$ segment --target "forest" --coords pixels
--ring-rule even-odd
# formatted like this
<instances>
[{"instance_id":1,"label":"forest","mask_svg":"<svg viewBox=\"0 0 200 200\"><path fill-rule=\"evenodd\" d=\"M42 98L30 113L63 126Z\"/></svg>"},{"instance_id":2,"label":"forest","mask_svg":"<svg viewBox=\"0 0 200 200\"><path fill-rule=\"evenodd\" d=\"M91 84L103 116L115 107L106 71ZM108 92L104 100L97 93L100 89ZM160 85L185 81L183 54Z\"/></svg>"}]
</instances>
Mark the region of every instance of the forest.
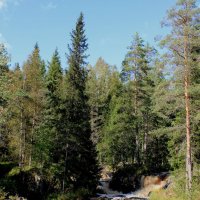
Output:
<instances>
[{"instance_id":1,"label":"forest","mask_svg":"<svg viewBox=\"0 0 200 200\"><path fill-rule=\"evenodd\" d=\"M103 168L113 173L113 179L110 185L113 189L127 193L138 189L138 177L166 172L170 172L171 185L170 192L166 191L150 196L150 199L160 200L175 199L181 200L188 199L198 200L200 195L200 8L195 0L177 0L174 6L166 11L166 17L161 26L169 27L169 32L157 41L159 45L159 50L152 46L141 37L140 33L135 33L129 45L120 69L107 63L101 56L93 67L87 60L88 56L87 51L89 47L85 27L84 14L82 12L70 34L71 40L66 46L66 58L67 66L61 66L59 49L55 49L48 63L43 60L40 51L39 43L35 44L27 59L21 67L17 62L14 67L10 65L11 59L5 44L0 44L0 199L18 199L22 197L29 200L49 199L72 200L88 200L99 192L97 188ZM134 184L126 177L135 176Z\"/></svg>"}]
</instances>

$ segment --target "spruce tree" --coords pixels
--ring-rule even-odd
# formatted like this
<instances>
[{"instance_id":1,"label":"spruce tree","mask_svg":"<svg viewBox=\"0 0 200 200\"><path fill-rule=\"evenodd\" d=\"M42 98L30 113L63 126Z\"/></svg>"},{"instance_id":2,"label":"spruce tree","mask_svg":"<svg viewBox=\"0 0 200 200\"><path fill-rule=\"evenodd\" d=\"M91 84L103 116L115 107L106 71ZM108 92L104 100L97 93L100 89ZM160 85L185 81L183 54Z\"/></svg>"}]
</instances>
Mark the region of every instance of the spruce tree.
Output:
<instances>
[{"instance_id":1,"label":"spruce tree","mask_svg":"<svg viewBox=\"0 0 200 200\"><path fill-rule=\"evenodd\" d=\"M66 174L67 182L72 185L72 189L76 190L81 188L85 188L90 191L94 190L96 186L98 178L98 168L96 158L96 152L92 142L90 139L91 135L90 118L90 112L88 104L87 105L88 99L85 89L86 89L86 84L87 72L85 68L86 60L87 56L86 52L88 48L87 40L85 34L84 26L85 26L82 12L77 21L75 30L72 31L71 36L71 45L69 46L69 50L68 61L69 67L68 71L66 75L65 88L65 105L66 111L65 115L66 131L66 139L67 139L65 147L66 153L65 159L66 169Z\"/></svg>"},{"instance_id":2,"label":"spruce tree","mask_svg":"<svg viewBox=\"0 0 200 200\"><path fill-rule=\"evenodd\" d=\"M43 166L44 164L49 165L47 164L58 163L59 157L58 153L59 145L59 139L61 132L62 123L60 111L62 90L62 78L63 78L61 65L58 50L56 49L49 64L49 68L45 80L45 84L46 88L45 93L45 103L43 113L43 120L41 120L39 126L37 130L36 148L36 153L35 155L38 162Z\"/></svg>"}]
</instances>

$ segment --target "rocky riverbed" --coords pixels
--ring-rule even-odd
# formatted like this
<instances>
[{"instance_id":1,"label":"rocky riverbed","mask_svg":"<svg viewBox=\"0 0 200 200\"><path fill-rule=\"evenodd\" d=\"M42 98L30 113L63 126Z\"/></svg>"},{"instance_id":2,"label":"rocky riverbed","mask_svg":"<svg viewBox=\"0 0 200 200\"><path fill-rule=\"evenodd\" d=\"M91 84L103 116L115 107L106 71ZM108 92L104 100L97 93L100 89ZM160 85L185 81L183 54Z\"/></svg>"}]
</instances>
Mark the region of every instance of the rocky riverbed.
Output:
<instances>
[{"instance_id":1,"label":"rocky riverbed","mask_svg":"<svg viewBox=\"0 0 200 200\"><path fill-rule=\"evenodd\" d=\"M101 179L100 182L100 189L105 193L99 194L96 195L98 196L90 199L93 200L148 200L149 198L149 194L154 191L162 189L166 189L170 183L169 177L169 173L165 173L167 172L157 175L149 176L145 176L141 177L141 188L138 190L134 192L126 194L120 193L122 192L114 191L109 188L109 183L112 177L107 178L105 179Z\"/></svg>"}]
</instances>

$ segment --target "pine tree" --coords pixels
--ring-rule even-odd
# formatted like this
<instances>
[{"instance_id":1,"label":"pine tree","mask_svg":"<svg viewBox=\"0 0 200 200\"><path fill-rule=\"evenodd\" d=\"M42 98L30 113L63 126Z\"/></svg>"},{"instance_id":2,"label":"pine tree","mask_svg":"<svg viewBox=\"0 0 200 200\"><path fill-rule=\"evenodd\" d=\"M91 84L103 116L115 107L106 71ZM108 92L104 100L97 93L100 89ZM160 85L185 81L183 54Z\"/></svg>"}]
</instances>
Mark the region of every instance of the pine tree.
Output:
<instances>
[{"instance_id":1,"label":"pine tree","mask_svg":"<svg viewBox=\"0 0 200 200\"><path fill-rule=\"evenodd\" d=\"M89 66L88 69L89 70L87 80L86 86L87 94L89 98L88 101L90 108L90 120L92 131L92 141L96 144L97 144L101 136L102 129L106 122L106 117L108 113L110 99L116 88L118 83L120 82L119 75L115 67L109 65L102 59L104 58L99 58L96 63L94 67Z\"/></svg>"},{"instance_id":2,"label":"pine tree","mask_svg":"<svg viewBox=\"0 0 200 200\"><path fill-rule=\"evenodd\" d=\"M135 124L135 141L132 142L136 144L135 158L135 162L140 163L142 159L143 153L145 157L145 155L148 138L148 135L150 130L151 112L150 107L151 109L151 97L150 99L152 93L153 83L150 77L150 67L151 57L154 53L154 49L148 45L144 46L144 42L137 32L132 43L126 56L124 62L123 60L122 79L126 85L128 83L132 91L130 92L132 97L132 107L134 111L135 119L133 123Z\"/></svg>"},{"instance_id":3,"label":"pine tree","mask_svg":"<svg viewBox=\"0 0 200 200\"><path fill-rule=\"evenodd\" d=\"M179 0L174 8L168 11L167 20L166 24L171 26L172 28L171 34L167 35L165 39L161 42L169 49L169 53L172 63L176 68L177 73L175 79L176 77L176 82L180 84L179 90L184 96L185 106L184 104L185 109L185 113L182 114L185 115L186 142L186 186L187 190L191 190L192 186L192 169L191 146L191 125L192 107L191 103L192 98L191 89L193 84L193 80L191 78L191 74L194 70L195 62L193 50L194 46L198 46L200 43L199 39L200 33L199 29L197 29L199 22L200 13L200 9L196 5L196 0Z\"/></svg>"},{"instance_id":4,"label":"pine tree","mask_svg":"<svg viewBox=\"0 0 200 200\"><path fill-rule=\"evenodd\" d=\"M88 98L86 95L86 84L87 72L84 66L86 63L85 59L87 58L86 51L88 48L87 40L85 34L83 16L82 12L77 22L75 30L72 31L71 37L72 43L69 47L69 51L68 60L69 67L68 71L66 75L65 92L65 105L66 111L65 115L66 131L66 136L65 136L67 140L65 146L66 154L65 158L66 170L66 174L67 182L72 184L74 190L82 188L86 188L89 191L93 191L96 186L98 178L98 168L96 158L96 154L95 149L90 139L91 135L90 121L90 113L88 103L87 105Z\"/></svg>"}]
</instances>

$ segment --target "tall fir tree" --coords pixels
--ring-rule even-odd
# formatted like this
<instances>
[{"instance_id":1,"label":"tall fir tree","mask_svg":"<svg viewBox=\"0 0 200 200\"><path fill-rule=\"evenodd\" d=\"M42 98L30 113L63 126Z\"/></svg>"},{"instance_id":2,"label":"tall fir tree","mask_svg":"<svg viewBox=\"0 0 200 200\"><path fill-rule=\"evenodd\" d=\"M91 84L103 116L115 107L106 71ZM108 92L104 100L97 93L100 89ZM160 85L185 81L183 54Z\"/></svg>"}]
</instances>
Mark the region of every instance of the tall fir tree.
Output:
<instances>
[{"instance_id":1,"label":"tall fir tree","mask_svg":"<svg viewBox=\"0 0 200 200\"><path fill-rule=\"evenodd\" d=\"M86 52L88 48L87 40L85 34L84 26L85 26L82 12L77 21L75 30L72 31L71 36L71 46L69 46L69 50L68 61L69 67L68 71L66 75L65 88L65 106L66 110L65 117L65 123L67 124L66 131L66 139L67 139L65 147L66 154L65 158L66 170L65 169L67 182L73 186L71 187L75 190L82 188L88 189L88 191L92 191L95 189L98 179L98 171L99 169L97 164L95 148L90 138L91 137L90 116L90 112L88 104L88 98L86 94L86 84L87 72L85 67L87 55Z\"/></svg>"},{"instance_id":2,"label":"tall fir tree","mask_svg":"<svg viewBox=\"0 0 200 200\"><path fill-rule=\"evenodd\" d=\"M53 189L59 192L62 192L63 176L64 171L62 151L63 139L65 142L65 136L61 133L63 133L63 126L64 124L61 113L62 103L62 92L63 74L59 54L57 48L52 56L45 79L45 95L44 108L42 112L42 119L39 124L36 130L36 135L35 150L34 158L39 166L40 166L44 174L46 174Z\"/></svg>"}]
</instances>

